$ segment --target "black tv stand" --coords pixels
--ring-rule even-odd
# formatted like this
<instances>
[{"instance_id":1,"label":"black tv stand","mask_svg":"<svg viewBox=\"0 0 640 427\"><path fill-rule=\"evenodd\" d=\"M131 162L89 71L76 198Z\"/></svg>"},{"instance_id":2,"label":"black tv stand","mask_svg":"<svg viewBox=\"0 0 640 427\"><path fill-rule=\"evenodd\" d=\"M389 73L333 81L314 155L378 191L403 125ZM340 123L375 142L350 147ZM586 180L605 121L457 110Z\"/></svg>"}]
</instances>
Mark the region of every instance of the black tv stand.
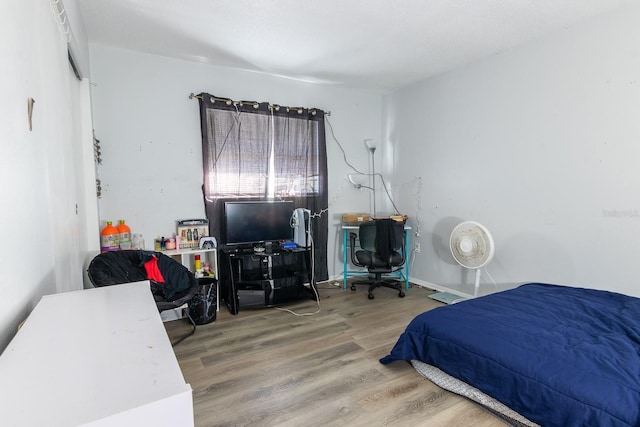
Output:
<instances>
[{"instance_id":1,"label":"black tv stand","mask_svg":"<svg viewBox=\"0 0 640 427\"><path fill-rule=\"evenodd\" d=\"M317 288L311 273L311 250L304 248L297 248L285 249L276 244L266 245L224 246L219 249L221 259L219 270L219 277L222 299L231 314L237 314L241 309L269 307L304 298L317 299Z\"/></svg>"}]
</instances>

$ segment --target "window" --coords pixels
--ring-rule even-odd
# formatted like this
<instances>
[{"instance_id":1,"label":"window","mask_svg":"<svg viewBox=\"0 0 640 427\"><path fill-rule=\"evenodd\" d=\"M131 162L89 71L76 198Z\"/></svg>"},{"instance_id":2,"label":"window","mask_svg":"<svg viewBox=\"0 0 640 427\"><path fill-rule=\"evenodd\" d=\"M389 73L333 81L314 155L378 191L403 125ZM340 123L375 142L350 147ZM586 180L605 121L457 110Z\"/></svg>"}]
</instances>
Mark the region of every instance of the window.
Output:
<instances>
[{"instance_id":1,"label":"window","mask_svg":"<svg viewBox=\"0 0 640 427\"><path fill-rule=\"evenodd\" d=\"M275 115L270 106L266 112L233 110L207 109L206 114L208 143L205 152L205 196L210 199L225 197L280 199L322 194L321 165L320 142L319 121L296 113L303 117Z\"/></svg>"},{"instance_id":2,"label":"window","mask_svg":"<svg viewBox=\"0 0 640 427\"><path fill-rule=\"evenodd\" d=\"M220 220L224 201L241 199L254 200L258 199L293 200L296 207L304 207L317 214L327 207L327 166L323 111L314 109L281 107L267 103L237 102L203 93L199 94L203 153L203 189L207 214L210 225L210 235L215 236L220 234ZM312 222L312 233L316 255L316 270L317 280L327 280L326 251L328 228L327 216L315 215Z\"/></svg>"}]
</instances>

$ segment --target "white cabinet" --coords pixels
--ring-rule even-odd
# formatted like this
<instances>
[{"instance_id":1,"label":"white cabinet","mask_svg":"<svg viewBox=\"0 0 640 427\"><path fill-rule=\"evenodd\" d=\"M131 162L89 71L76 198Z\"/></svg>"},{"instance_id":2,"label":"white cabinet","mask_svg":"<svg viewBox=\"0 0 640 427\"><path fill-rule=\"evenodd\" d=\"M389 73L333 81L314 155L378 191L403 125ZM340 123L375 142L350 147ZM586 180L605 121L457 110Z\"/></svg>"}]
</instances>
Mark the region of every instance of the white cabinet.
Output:
<instances>
[{"instance_id":1,"label":"white cabinet","mask_svg":"<svg viewBox=\"0 0 640 427\"><path fill-rule=\"evenodd\" d=\"M0 357L0 382L1 422L3 426L117 426L132 425L169 426L193 426L192 389L185 381L158 312L156 304L149 290L149 282L145 281L44 296Z\"/></svg>"}]
</instances>

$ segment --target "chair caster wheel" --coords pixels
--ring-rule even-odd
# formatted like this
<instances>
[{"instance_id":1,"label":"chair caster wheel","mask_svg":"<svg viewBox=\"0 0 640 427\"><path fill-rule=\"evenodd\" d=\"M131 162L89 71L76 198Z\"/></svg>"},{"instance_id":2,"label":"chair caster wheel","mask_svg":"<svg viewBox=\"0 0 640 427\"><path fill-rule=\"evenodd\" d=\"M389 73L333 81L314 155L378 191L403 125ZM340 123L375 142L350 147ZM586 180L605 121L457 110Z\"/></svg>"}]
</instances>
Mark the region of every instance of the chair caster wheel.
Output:
<instances>
[{"instance_id":1,"label":"chair caster wheel","mask_svg":"<svg viewBox=\"0 0 640 427\"><path fill-rule=\"evenodd\" d=\"M402 292L399 292L398 296L401 298L405 297L405 293L401 291Z\"/></svg>"},{"instance_id":2,"label":"chair caster wheel","mask_svg":"<svg viewBox=\"0 0 640 427\"><path fill-rule=\"evenodd\" d=\"M356 286L354 285L352 285L350 289L352 290L350 291L356 291Z\"/></svg>"},{"instance_id":3,"label":"chair caster wheel","mask_svg":"<svg viewBox=\"0 0 640 427\"><path fill-rule=\"evenodd\" d=\"M374 294L369 293L368 295L368 299L370 300L374 299Z\"/></svg>"}]
</instances>

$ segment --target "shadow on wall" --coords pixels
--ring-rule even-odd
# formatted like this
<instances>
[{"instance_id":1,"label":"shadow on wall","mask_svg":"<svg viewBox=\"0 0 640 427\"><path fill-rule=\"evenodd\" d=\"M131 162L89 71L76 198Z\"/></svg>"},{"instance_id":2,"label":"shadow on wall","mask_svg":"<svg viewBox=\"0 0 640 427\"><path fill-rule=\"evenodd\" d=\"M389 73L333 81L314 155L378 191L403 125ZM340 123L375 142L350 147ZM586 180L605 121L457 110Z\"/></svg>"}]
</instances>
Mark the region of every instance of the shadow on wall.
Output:
<instances>
[{"instance_id":1,"label":"shadow on wall","mask_svg":"<svg viewBox=\"0 0 640 427\"><path fill-rule=\"evenodd\" d=\"M572 255L572 248L561 239L556 237L553 230L543 227L539 229L527 230L505 237L496 242L496 255L490 263L482 269L480 291L480 295L513 288L525 283L536 282L584 286L589 284L575 282L577 278L576 261ZM475 273L458 265L450 251L450 235L453 230L463 219L451 216L443 218L435 224L432 237L433 250L439 261L444 264L440 269L445 279L441 285L455 288L468 293L473 293ZM455 268L451 270L446 265L450 265Z\"/></svg>"},{"instance_id":2,"label":"shadow on wall","mask_svg":"<svg viewBox=\"0 0 640 427\"><path fill-rule=\"evenodd\" d=\"M585 283L574 283L577 279L577 268L571 245L576 243L572 241L565 241L541 230L540 232L528 231L512 235L500 242L499 255L494 260L495 267L499 268L506 278L519 284L533 282L560 284L575 286L585 286ZM496 248L496 255L498 255L498 248Z\"/></svg>"},{"instance_id":3,"label":"shadow on wall","mask_svg":"<svg viewBox=\"0 0 640 427\"><path fill-rule=\"evenodd\" d=\"M51 295L56 293L55 284L55 273L54 269L49 269L38 282L36 287L26 294L21 296L20 301L17 301L15 305L4 312L5 317L0 325L0 355L4 351L35 307L45 295ZM6 323L3 322L6 318Z\"/></svg>"},{"instance_id":4,"label":"shadow on wall","mask_svg":"<svg viewBox=\"0 0 640 427\"><path fill-rule=\"evenodd\" d=\"M450 237L451 233L456 226L465 220L458 217L445 217L436 223L433 230L432 243L434 251L438 258L447 263L453 265L458 265L451 253L450 246Z\"/></svg>"}]
</instances>

